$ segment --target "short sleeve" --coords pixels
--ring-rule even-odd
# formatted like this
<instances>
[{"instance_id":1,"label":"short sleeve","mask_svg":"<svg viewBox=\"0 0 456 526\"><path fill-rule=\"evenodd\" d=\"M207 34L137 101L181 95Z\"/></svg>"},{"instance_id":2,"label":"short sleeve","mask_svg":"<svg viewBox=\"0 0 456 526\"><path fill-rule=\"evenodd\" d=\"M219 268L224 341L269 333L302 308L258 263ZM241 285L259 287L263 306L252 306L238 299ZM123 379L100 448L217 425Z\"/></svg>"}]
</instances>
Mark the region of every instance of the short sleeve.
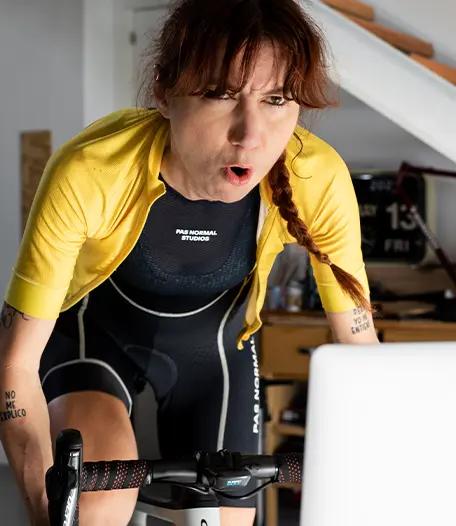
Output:
<instances>
[{"instance_id":1,"label":"short sleeve","mask_svg":"<svg viewBox=\"0 0 456 526\"><path fill-rule=\"evenodd\" d=\"M327 254L332 262L356 278L363 286L365 297L369 298L369 287L361 247L361 236L358 204L350 174L345 163L339 155L334 152L337 157L335 162L336 170L330 179L310 228L313 239L322 253ZM336 280L330 266L320 263L315 256L311 254L310 259L322 304L326 312L342 312L352 309L355 305L352 299L345 293Z\"/></svg>"},{"instance_id":2,"label":"short sleeve","mask_svg":"<svg viewBox=\"0 0 456 526\"><path fill-rule=\"evenodd\" d=\"M87 237L86 207L90 199L90 189L84 184L85 174L85 167L78 153L70 153L63 148L52 156L47 164L34 199L16 260L6 292L5 301L17 309L31 316L44 319L57 319L71 280L80 249Z\"/></svg>"}]
</instances>

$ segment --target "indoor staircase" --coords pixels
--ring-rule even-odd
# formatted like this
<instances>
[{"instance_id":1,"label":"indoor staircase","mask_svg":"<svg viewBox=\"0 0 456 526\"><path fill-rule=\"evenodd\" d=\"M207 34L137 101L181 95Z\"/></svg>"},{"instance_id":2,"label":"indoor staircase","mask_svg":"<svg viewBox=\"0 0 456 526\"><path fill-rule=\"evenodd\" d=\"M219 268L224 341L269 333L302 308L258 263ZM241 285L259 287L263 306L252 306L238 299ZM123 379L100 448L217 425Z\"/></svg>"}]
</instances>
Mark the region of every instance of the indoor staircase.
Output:
<instances>
[{"instance_id":1,"label":"indoor staircase","mask_svg":"<svg viewBox=\"0 0 456 526\"><path fill-rule=\"evenodd\" d=\"M333 59L332 69L335 79L345 90L375 109L456 163L456 68L434 60L434 48L432 44L412 35L394 30L376 22L374 8L366 3L354 0L301 0L304 8L310 12L323 30L329 43Z\"/></svg>"},{"instance_id":2,"label":"indoor staircase","mask_svg":"<svg viewBox=\"0 0 456 526\"><path fill-rule=\"evenodd\" d=\"M432 44L414 36L406 33L396 31L375 22L375 13L374 8L367 4L354 0L323 0L324 3L335 9L349 18L353 21L401 51L405 52L414 60L419 62L450 82L456 85L456 68L443 64L433 60L434 54L434 48Z\"/></svg>"}]
</instances>

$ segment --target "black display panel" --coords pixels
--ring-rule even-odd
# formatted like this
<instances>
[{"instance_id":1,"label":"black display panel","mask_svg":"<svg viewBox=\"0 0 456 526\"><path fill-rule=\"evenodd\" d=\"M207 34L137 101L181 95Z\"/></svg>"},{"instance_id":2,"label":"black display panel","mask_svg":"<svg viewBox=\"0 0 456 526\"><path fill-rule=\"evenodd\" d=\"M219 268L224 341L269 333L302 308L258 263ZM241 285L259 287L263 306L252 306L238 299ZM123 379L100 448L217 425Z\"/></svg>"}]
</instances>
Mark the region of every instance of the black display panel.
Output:
<instances>
[{"instance_id":1,"label":"black display panel","mask_svg":"<svg viewBox=\"0 0 456 526\"><path fill-rule=\"evenodd\" d=\"M422 261L426 252L426 240L417 224L410 215L406 206L396 191L397 176L395 172L360 172L351 174L358 200L361 221L362 241L362 248L365 261L380 262L405 262L411 264L416 264ZM425 181L421 175L411 174L405 177L403 181L403 187L410 199L416 206L422 218L426 223L425 194Z\"/></svg>"}]
</instances>

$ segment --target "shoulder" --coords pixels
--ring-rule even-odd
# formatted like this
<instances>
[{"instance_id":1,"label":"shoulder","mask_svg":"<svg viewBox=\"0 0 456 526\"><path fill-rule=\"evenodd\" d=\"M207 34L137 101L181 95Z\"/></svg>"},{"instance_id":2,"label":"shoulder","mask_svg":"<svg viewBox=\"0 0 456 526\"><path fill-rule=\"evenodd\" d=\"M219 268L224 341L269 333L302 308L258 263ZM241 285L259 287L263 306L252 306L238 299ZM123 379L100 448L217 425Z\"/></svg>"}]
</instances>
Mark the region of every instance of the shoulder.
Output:
<instances>
[{"instance_id":1,"label":"shoulder","mask_svg":"<svg viewBox=\"0 0 456 526\"><path fill-rule=\"evenodd\" d=\"M303 206L314 207L329 195L344 189L350 192L353 190L353 186L350 173L345 162L339 153L329 144L322 139L303 128L298 126L287 148L286 164L288 169L290 184L293 190L293 197L297 206Z\"/></svg>"},{"instance_id":2,"label":"shoulder","mask_svg":"<svg viewBox=\"0 0 456 526\"><path fill-rule=\"evenodd\" d=\"M87 139L100 139L112 137L112 135L132 134L140 132L144 127L148 127L154 124L160 124L164 120L156 109L140 108L122 108L104 116L92 122L79 134L74 138Z\"/></svg>"},{"instance_id":3,"label":"shoulder","mask_svg":"<svg viewBox=\"0 0 456 526\"><path fill-rule=\"evenodd\" d=\"M290 174L290 181L292 185L299 188L300 182L307 181L313 186L324 187L330 183L336 174L349 175L347 167L342 157L330 144L301 126L297 126L293 135L287 147L287 164Z\"/></svg>"},{"instance_id":4,"label":"shoulder","mask_svg":"<svg viewBox=\"0 0 456 526\"><path fill-rule=\"evenodd\" d=\"M357 213L357 205L350 173L345 162L339 153L329 144L311 132L298 126L287 148L287 166L291 185L293 192L293 200L299 211L301 217L312 232L328 229L330 225L334 227L334 220L342 221L349 217L355 217Z\"/></svg>"},{"instance_id":5,"label":"shoulder","mask_svg":"<svg viewBox=\"0 0 456 526\"><path fill-rule=\"evenodd\" d=\"M63 149L80 157L84 157L86 161L97 162L107 165L111 162L120 162L124 159L128 159L139 150L143 151L145 142L151 142L154 136L166 122L156 110L141 108L124 108L106 115L90 124L63 146Z\"/></svg>"},{"instance_id":6,"label":"shoulder","mask_svg":"<svg viewBox=\"0 0 456 526\"><path fill-rule=\"evenodd\" d=\"M147 160L152 142L155 135L166 121L154 110L145 109L127 108L109 114L93 122L57 149L48 161L43 178L43 184L55 184L62 180L66 180L77 186L98 186L106 189L119 179L119 174L129 173L133 176L135 170L124 170L125 165L132 168Z\"/></svg>"},{"instance_id":7,"label":"shoulder","mask_svg":"<svg viewBox=\"0 0 456 526\"><path fill-rule=\"evenodd\" d=\"M89 216L86 221L96 226L99 221L95 219L103 213L107 213L113 199L108 199L109 196L123 195L123 189L145 171L136 168L147 162L154 133L163 123L163 119L157 116L157 112L150 110L124 109L110 114L92 123L56 150L48 161L37 192L43 205L52 198L59 203L65 200L73 206L76 201L81 212Z\"/></svg>"}]
</instances>

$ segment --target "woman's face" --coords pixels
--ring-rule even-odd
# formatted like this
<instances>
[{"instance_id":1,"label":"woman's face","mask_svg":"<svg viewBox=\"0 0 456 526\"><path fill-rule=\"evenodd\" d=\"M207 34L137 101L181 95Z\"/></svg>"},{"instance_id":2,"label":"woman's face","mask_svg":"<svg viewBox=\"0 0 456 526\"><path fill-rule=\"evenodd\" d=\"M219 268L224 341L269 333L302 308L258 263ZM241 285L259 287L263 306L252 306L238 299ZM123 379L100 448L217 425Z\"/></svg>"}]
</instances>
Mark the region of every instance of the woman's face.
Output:
<instances>
[{"instance_id":1,"label":"woman's face","mask_svg":"<svg viewBox=\"0 0 456 526\"><path fill-rule=\"evenodd\" d=\"M170 144L165 154L162 165L162 175L168 183L189 199L201 199L234 202L243 198L265 177L283 152L296 126L299 114L299 105L293 101L287 101L282 90L285 76L285 69L274 65L275 54L272 45L265 43L260 52L250 79L244 89L231 97L227 95L216 98L209 93L203 96L181 96L157 98L157 104L162 115L170 121ZM240 61L236 59L228 85L236 85L236 75Z\"/></svg>"}]
</instances>

